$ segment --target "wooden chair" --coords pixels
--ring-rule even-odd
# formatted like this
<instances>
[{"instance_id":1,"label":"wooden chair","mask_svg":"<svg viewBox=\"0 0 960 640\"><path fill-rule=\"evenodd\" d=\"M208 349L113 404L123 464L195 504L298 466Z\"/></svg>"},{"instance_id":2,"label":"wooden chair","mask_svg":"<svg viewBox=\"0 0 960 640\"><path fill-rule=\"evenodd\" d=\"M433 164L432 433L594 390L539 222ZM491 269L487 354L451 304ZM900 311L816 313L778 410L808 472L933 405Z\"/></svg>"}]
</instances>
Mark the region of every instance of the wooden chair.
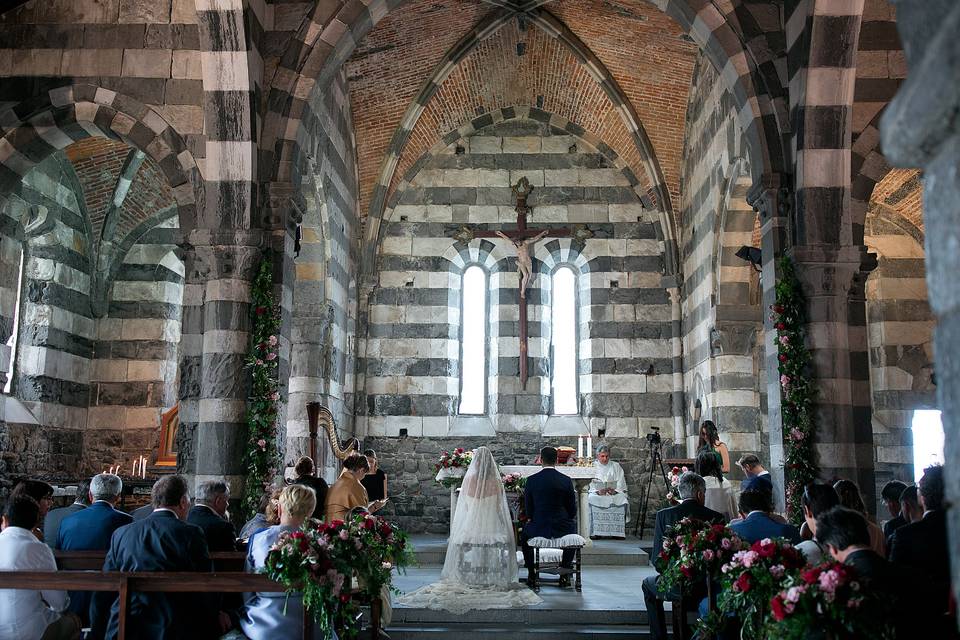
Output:
<instances>
[{"instance_id":1,"label":"wooden chair","mask_svg":"<svg viewBox=\"0 0 960 640\"><path fill-rule=\"evenodd\" d=\"M534 551L534 584L528 585L535 591L539 591L541 572L563 576L573 574L575 591L582 592L582 563L581 552L583 547L587 545L587 540L578 534L572 534L556 539L549 539L541 537L530 538L527 543ZM562 567L559 562L541 563L541 549L554 549L562 551L574 549L575 551L572 567Z\"/></svg>"}]
</instances>

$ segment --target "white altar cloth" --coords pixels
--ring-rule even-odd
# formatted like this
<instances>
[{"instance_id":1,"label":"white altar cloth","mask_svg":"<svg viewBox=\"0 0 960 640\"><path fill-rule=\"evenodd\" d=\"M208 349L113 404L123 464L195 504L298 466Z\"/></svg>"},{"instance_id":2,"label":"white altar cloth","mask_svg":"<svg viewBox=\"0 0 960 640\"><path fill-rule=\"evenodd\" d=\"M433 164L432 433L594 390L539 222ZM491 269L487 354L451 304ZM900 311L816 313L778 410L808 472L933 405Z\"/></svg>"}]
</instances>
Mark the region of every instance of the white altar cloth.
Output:
<instances>
[{"instance_id":1,"label":"white altar cloth","mask_svg":"<svg viewBox=\"0 0 960 640\"><path fill-rule=\"evenodd\" d=\"M589 507L587 501L589 483L596 478L596 470L594 466L584 467L568 465L558 465L554 468L562 474L572 478L578 494L578 506L577 511L578 533L585 538L589 538ZM505 465L500 467L501 474L518 473L524 477L528 477L540 471L544 467L537 465Z\"/></svg>"}]
</instances>

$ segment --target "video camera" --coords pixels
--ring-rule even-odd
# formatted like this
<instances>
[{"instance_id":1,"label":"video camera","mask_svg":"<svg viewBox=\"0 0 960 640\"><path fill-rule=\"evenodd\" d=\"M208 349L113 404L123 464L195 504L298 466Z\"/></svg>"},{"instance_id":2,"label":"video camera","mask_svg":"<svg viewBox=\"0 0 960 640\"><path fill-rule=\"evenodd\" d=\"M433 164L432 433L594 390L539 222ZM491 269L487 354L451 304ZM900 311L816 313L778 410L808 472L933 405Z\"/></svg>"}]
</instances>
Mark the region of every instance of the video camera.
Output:
<instances>
[{"instance_id":1,"label":"video camera","mask_svg":"<svg viewBox=\"0 0 960 640\"><path fill-rule=\"evenodd\" d=\"M661 436L659 432L660 428L656 426L651 426L650 428L652 432L647 434L645 437L647 442L652 446L657 446L662 444L662 440Z\"/></svg>"}]
</instances>

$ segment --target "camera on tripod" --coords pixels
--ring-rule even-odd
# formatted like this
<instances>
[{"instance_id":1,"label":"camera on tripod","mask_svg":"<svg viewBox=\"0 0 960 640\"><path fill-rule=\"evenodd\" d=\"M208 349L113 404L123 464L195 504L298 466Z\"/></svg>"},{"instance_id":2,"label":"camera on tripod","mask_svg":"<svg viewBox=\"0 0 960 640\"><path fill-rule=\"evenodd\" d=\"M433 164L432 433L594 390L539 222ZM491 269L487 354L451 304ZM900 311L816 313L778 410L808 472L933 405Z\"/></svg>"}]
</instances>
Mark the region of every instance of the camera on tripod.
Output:
<instances>
[{"instance_id":1,"label":"camera on tripod","mask_svg":"<svg viewBox=\"0 0 960 640\"><path fill-rule=\"evenodd\" d=\"M645 436L647 442L652 446L656 446L662 444L662 439L659 430L660 428L656 426L650 426L651 432Z\"/></svg>"}]
</instances>

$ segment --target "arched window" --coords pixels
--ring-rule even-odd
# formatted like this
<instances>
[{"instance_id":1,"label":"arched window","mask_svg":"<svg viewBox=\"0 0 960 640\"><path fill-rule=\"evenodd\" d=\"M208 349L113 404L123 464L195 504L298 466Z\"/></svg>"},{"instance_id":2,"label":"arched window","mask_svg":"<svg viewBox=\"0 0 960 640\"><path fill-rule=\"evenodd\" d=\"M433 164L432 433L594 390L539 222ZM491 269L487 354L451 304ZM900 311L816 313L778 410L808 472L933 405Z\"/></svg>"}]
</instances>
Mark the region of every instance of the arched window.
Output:
<instances>
[{"instance_id":1,"label":"arched window","mask_svg":"<svg viewBox=\"0 0 960 640\"><path fill-rule=\"evenodd\" d=\"M579 413L579 398L577 380L577 302L576 298L577 282L576 274L571 267L561 267L555 271L552 278L551 319L551 379L552 413L556 415L575 415Z\"/></svg>"},{"instance_id":2,"label":"arched window","mask_svg":"<svg viewBox=\"0 0 960 640\"><path fill-rule=\"evenodd\" d=\"M487 346L487 274L479 265L471 265L463 272L461 293L460 374L460 395L459 414L484 414L486 410Z\"/></svg>"},{"instance_id":3,"label":"arched window","mask_svg":"<svg viewBox=\"0 0 960 640\"><path fill-rule=\"evenodd\" d=\"M19 257L15 295L15 304L13 310L13 319L11 335L8 339L7 344L9 351L9 364L7 368L7 378L2 392L9 394L12 389L12 384L16 369L17 348L22 301L22 294L24 270L24 252L21 248Z\"/></svg>"}]
</instances>

